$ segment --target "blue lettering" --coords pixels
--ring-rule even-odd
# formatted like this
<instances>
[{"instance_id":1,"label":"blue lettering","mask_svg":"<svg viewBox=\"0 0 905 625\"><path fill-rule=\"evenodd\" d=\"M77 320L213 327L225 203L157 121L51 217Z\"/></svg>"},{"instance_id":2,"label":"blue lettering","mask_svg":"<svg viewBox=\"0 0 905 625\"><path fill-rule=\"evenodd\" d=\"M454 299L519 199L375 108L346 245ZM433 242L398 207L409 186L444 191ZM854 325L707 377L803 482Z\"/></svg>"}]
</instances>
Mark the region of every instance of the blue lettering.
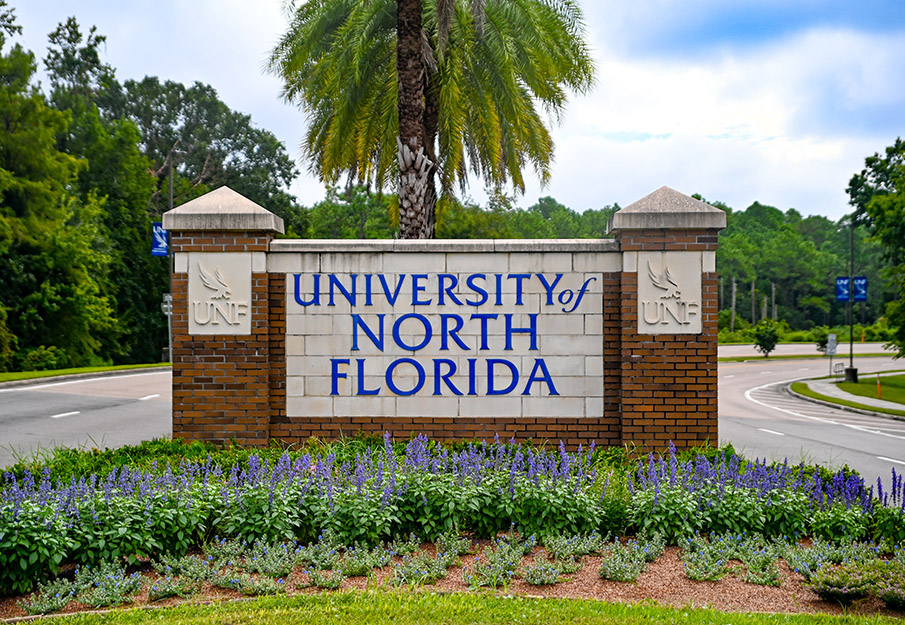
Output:
<instances>
[{"instance_id":1,"label":"blue lettering","mask_svg":"<svg viewBox=\"0 0 905 625\"><path fill-rule=\"evenodd\" d=\"M302 300L300 293L300 280L301 274L294 274L294 297L296 302L301 306L320 305L319 294L320 296L319 290L320 274L314 274L313 279L314 285L312 299L309 301Z\"/></svg>"},{"instance_id":2,"label":"blue lettering","mask_svg":"<svg viewBox=\"0 0 905 625\"><path fill-rule=\"evenodd\" d=\"M471 274L466 280L466 285L481 297L477 300L466 299L466 304L473 306L480 306L487 302L488 296L487 291L482 287L475 284L474 281L479 278L480 279L486 281L486 274Z\"/></svg>"},{"instance_id":3,"label":"blue lettering","mask_svg":"<svg viewBox=\"0 0 905 625\"><path fill-rule=\"evenodd\" d=\"M573 306L567 311L565 307L561 308L563 312L569 313L575 310L578 306L589 287L590 283L596 280L596 277L591 277L586 280L580 289ZM567 290L560 293L559 300L561 304L568 304L572 297L572 290ZM569 293L569 297L563 301L563 297L565 293Z\"/></svg>"},{"instance_id":4,"label":"blue lettering","mask_svg":"<svg viewBox=\"0 0 905 625\"><path fill-rule=\"evenodd\" d=\"M392 307L395 303L398 297L403 284L405 280L406 274L400 274L398 280L396 287L391 296L389 286L387 283L386 278L383 274L379 274L378 277L381 283L385 295L388 302Z\"/></svg>"},{"instance_id":5,"label":"blue lettering","mask_svg":"<svg viewBox=\"0 0 905 625\"><path fill-rule=\"evenodd\" d=\"M503 291L502 286L503 274L495 274L496 289L495 296L495 306L501 306L502 304Z\"/></svg>"},{"instance_id":6,"label":"blue lettering","mask_svg":"<svg viewBox=\"0 0 905 625\"><path fill-rule=\"evenodd\" d=\"M516 386L519 378L516 366L510 361L502 359L487 359L487 374L488 382L487 395L502 395L509 394ZM494 367L498 364L504 365L510 370L511 380L508 386L504 389L495 390L494 383Z\"/></svg>"},{"instance_id":7,"label":"blue lettering","mask_svg":"<svg viewBox=\"0 0 905 625\"><path fill-rule=\"evenodd\" d=\"M537 344L537 313L529 314L530 324L529 328L519 328L513 327L512 322L513 314L505 314L505 350L510 351L513 349L512 344L512 335L517 333L530 334L530 350L535 351L538 349Z\"/></svg>"},{"instance_id":8,"label":"blue lettering","mask_svg":"<svg viewBox=\"0 0 905 625\"><path fill-rule=\"evenodd\" d=\"M558 273L555 278L552 284L549 284L543 274L536 274L546 291L547 295L546 305L550 306L554 304L553 297L553 291L564 275L562 273Z\"/></svg>"},{"instance_id":9,"label":"blue lettering","mask_svg":"<svg viewBox=\"0 0 905 625\"><path fill-rule=\"evenodd\" d=\"M522 395L530 395L531 387L535 381L542 381L547 383L549 395L559 395L553 382L552 377L543 359L536 359L535 364L529 376L529 378ZM536 375L539 369L542 371L543 375L539 376Z\"/></svg>"},{"instance_id":10,"label":"blue lettering","mask_svg":"<svg viewBox=\"0 0 905 625\"><path fill-rule=\"evenodd\" d=\"M419 297L419 293L426 290L426 285L419 284L421 280L428 280L428 274L412 274L412 286L413 290L412 297L412 305L416 306L421 305L430 305L432 300L421 300Z\"/></svg>"},{"instance_id":11,"label":"blue lettering","mask_svg":"<svg viewBox=\"0 0 905 625\"><path fill-rule=\"evenodd\" d=\"M408 313L398 318L395 322L393 328L393 335L395 343L404 350L417 351L425 347L430 341L433 335L430 321L422 315L413 313ZM416 319L422 324L424 331L424 337L422 341L415 345L409 345L404 342L401 336L400 328L403 322L408 319Z\"/></svg>"},{"instance_id":12,"label":"blue lettering","mask_svg":"<svg viewBox=\"0 0 905 625\"><path fill-rule=\"evenodd\" d=\"M458 284L458 277L452 274L439 274L438 279L439 305L445 305L444 295L448 295L451 301L458 305L463 305L456 295L452 292ZM449 280L449 285L445 286L443 285Z\"/></svg>"},{"instance_id":13,"label":"blue lettering","mask_svg":"<svg viewBox=\"0 0 905 625\"><path fill-rule=\"evenodd\" d=\"M350 274L351 282L351 288L348 290L343 286L338 277L334 274L329 274L329 306L335 306L334 297L335 289L340 291L353 308L356 304L356 290L357 274Z\"/></svg>"},{"instance_id":14,"label":"blue lettering","mask_svg":"<svg viewBox=\"0 0 905 625\"><path fill-rule=\"evenodd\" d=\"M526 279L530 279L531 274L509 274L508 279L516 279L516 305L523 305L523 281Z\"/></svg>"},{"instance_id":15,"label":"blue lettering","mask_svg":"<svg viewBox=\"0 0 905 625\"><path fill-rule=\"evenodd\" d=\"M471 358L468 359L469 367L469 387L468 396L477 396L476 387L476 365L477 359Z\"/></svg>"},{"instance_id":16,"label":"blue lettering","mask_svg":"<svg viewBox=\"0 0 905 625\"><path fill-rule=\"evenodd\" d=\"M347 373L339 371L338 367L342 364L349 365L351 360L347 359L331 359L331 395L338 395L338 380L347 378Z\"/></svg>"},{"instance_id":17,"label":"blue lettering","mask_svg":"<svg viewBox=\"0 0 905 625\"><path fill-rule=\"evenodd\" d=\"M357 359L357 395L375 395L379 394L380 388L372 389L366 389L364 386L364 380L365 376L364 367L365 359Z\"/></svg>"},{"instance_id":18,"label":"blue lettering","mask_svg":"<svg viewBox=\"0 0 905 625\"><path fill-rule=\"evenodd\" d=\"M372 282L373 274L365 274L365 306L373 306L372 297Z\"/></svg>"},{"instance_id":19,"label":"blue lettering","mask_svg":"<svg viewBox=\"0 0 905 625\"><path fill-rule=\"evenodd\" d=\"M442 395L441 388L441 381L445 383L450 390L456 395L463 395L450 379L456 372L457 368L456 364L453 360L445 359L434 359L434 390L433 395L436 396ZM442 365L447 367L446 373L441 372Z\"/></svg>"},{"instance_id":20,"label":"blue lettering","mask_svg":"<svg viewBox=\"0 0 905 625\"><path fill-rule=\"evenodd\" d=\"M459 330L463 327L464 321L460 315L454 314L441 314L441 351L446 351L449 349L448 342L448 338L452 338L455 343L462 349L467 351L470 348L462 341L458 335ZM450 321L454 321L456 326L451 329L448 326Z\"/></svg>"},{"instance_id":21,"label":"blue lettering","mask_svg":"<svg viewBox=\"0 0 905 625\"><path fill-rule=\"evenodd\" d=\"M419 362L410 358L401 358L392 362L387 369L385 377L387 386L394 394L404 396L410 396L420 391L424 384L425 378L425 371ZM418 377L416 385L410 391L404 391L397 387L393 379L393 374L396 368L403 363L412 365L415 369Z\"/></svg>"},{"instance_id":22,"label":"blue lettering","mask_svg":"<svg viewBox=\"0 0 905 625\"><path fill-rule=\"evenodd\" d=\"M359 314L352 314L352 351L357 351L360 349L358 345L358 329L361 328L364 333L380 351L384 351L384 314L378 314L378 332L376 335L360 316Z\"/></svg>"},{"instance_id":23,"label":"blue lettering","mask_svg":"<svg viewBox=\"0 0 905 625\"><path fill-rule=\"evenodd\" d=\"M478 319L481 323L481 343L480 350L488 350L488 320L498 319L498 314L472 314L469 319Z\"/></svg>"}]
</instances>

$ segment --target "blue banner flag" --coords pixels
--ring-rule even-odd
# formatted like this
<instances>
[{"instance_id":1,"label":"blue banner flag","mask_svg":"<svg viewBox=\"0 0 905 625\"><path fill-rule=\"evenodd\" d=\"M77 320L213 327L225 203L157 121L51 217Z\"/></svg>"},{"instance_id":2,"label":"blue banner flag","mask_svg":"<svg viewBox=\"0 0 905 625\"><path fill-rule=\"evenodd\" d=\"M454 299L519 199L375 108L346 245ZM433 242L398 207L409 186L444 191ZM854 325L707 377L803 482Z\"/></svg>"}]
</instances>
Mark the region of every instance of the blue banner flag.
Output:
<instances>
[{"instance_id":1,"label":"blue banner flag","mask_svg":"<svg viewBox=\"0 0 905 625\"><path fill-rule=\"evenodd\" d=\"M836 277L836 302L848 302L850 299L850 290L849 277Z\"/></svg>"},{"instance_id":2,"label":"blue banner flag","mask_svg":"<svg viewBox=\"0 0 905 625\"><path fill-rule=\"evenodd\" d=\"M152 256L168 256L169 240L169 235L167 231L163 229L161 222L152 222L152 245L151 252Z\"/></svg>"},{"instance_id":3,"label":"blue banner flag","mask_svg":"<svg viewBox=\"0 0 905 625\"><path fill-rule=\"evenodd\" d=\"M867 301L868 279L864 276L857 276L853 278L853 301Z\"/></svg>"}]
</instances>

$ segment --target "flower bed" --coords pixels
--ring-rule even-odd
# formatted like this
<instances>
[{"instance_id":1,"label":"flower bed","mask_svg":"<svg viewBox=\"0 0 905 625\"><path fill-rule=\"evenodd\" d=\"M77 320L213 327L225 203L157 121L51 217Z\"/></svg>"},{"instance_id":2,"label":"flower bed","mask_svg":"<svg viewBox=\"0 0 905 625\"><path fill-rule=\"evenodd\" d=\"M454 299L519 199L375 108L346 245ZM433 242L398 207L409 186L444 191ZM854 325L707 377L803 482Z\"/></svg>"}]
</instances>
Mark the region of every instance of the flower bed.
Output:
<instances>
[{"instance_id":1,"label":"flower bed","mask_svg":"<svg viewBox=\"0 0 905 625\"><path fill-rule=\"evenodd\" d=\"M674 545L696 534L754 533L772 536L885 540L889 544L905 542L905 516L902 478L894 473L888 489L878 485L878 497L857 475L843 471L829 475L803 467L745 462L736 455L698 456L682 463L673 449L662 458L648 457L629 473L606 469L594 449L570 453L561 447L553 452L500 442L449 450L418 436L397 455L390 441L341 462L329 449L323 454L283 455L273 462L251 455L246 463L225 469L213 460L145 471L123 467L108 474L52 483L49 473L6 478L0 497L0 594L25 593L67 564L94 566L182 556L218 536L249 543L311 542L328 530L344 545L371 546L413 533L430 541L450 529L489 539L510 528L542 540L558 536L626 534L659 535Z\"/></svg>"}]
</instances>

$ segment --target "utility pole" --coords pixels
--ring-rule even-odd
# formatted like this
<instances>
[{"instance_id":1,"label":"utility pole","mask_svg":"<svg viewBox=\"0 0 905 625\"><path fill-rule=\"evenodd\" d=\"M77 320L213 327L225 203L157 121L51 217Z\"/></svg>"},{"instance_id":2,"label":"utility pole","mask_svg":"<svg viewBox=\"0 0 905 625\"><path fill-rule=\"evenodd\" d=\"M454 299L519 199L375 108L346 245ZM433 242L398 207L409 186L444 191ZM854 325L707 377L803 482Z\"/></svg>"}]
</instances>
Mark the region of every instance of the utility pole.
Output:
<instances>
[{"instance_id":1,"label":"utility pole","mask_svg":"<svg viewBox=\"0 0 905 625\"><path fill-rule=\"evenodd\" d=\"M775 295L776 295L775 283L771 281L772 297L772 317L773 321L777 321L778 319L776 307L776 299Z\"/></svg>"},{"instance_id":2,"label":"utility pole","mask_svg":"<svg viewBox=\"0 0 905 625\"><path fill-rule=\"evenodd\" d=\"M170 313L167 317L168 321L168 358L170 363L173 364L173 348L172 315L172 277L174 269L174 254L172 250L172 246L168 246L167 262L169 267L168 276L168 292L170 308ZM173 209L173 152L171 151L169 158L168 208L171 212Z\"/></svg>"},{"instance_id":3,"label":"utility pole","mask_svg":"<svg viewBox=\"0 0 905 625\"><path fill-rule=\"evenodd\" d=\"M845 381L858 383L858 372L853 363L853 320L854 304L853 300L854 292L854 271L853 267L854 261L854 215L849 216L850 225L850 252L849 275L849 297L847 303L850 331L850 362L849 367L845 371Z\"/></svg>"},{"instance_id":4,"label":"utility pole","mask_svg":"<svg viewBox=\"0 0 905 625\"><path fill-rule=\"evenodd\" d=\"M736 298L737 294L736 290L737 288L736 279L734 278L732 279L731 300L731 308L730 327L730 331L734 332L735 321L736 311Z\"/></svg>"},{"instance_id":5,"label":"utility pole","mask_svg":"<svg viewBox=\"0 0 905 625\"><path fill-rule=\"evenodd\" d=\"M751 286L751 320L752 325L756 325L756 304L755 283L755 279L752 279Z\"/></svg>"}]
</instances>

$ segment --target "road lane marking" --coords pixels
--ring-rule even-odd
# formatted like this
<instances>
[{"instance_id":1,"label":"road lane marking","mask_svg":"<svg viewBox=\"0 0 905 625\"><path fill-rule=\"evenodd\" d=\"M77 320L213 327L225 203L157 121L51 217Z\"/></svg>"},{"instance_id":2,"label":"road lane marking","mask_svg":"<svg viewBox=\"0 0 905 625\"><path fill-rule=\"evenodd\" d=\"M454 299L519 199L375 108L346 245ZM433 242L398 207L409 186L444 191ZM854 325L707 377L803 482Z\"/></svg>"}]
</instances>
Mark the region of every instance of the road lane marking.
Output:
<instances>
[{"instance_id":1,"label":"road lane marking","mask_svg":"<svg viewBox=\"0 0 905 625\"><path fill-rule=\"evenodd\" d=\"M807 367L803 368L799 368L798 371L808 371L812 369L808 367Z\"/></svg>"},{"instance_id":2,"label":"road lane marking","mask_svg":"<svg viewBox=\"0 0 905 625\"><path fill-rule=\"evenodd\" d=\"M139 398L138 401L144 401L160 397L160 394L152 394Z\"/></svg>"},{"instance_id":3,"label":"road lane marking","mask_svg":"<svg viewBox=\"0 0 905 625\"><path fill-rule=\"evenodd\" d=\"M59 382L35 385L25 385L6 388L0 388L0 393L10 392L38 390L51 387L73 384L103 380L118 379L151 375L162 375L171 374L170 370L160 371L142 373L119 375L113 375L89 378L83 378Z\"/></svg>"},{"instance_id":4,"label":"road lane marking","mask_svg":"<svg viewBox=\"0 0 905 625\"><path fill-rule=\"evenodd\" d=\"M771 371L763 371L759 373L763 374L761 375L765 374L769 374L773 372Z\"/></svg>"},{"instance_id":5,"label":"road lane marking","mask_svg":"<svg viewBox=\"0 0 905 625\"><path fill-rule=\"evenodd\" d=\"M747 390L744 394L745 398L753 403L797 417L828 424L836 425L860 431L900 440L905 440L905 436L898 436L884 432L873 430L869 428L847 423L839 422L833 419L825 418L803 414L799 412L782 408L765 403L752 397L751 393L762 389L781 384L786 384L799 380L786 380L782 381L769 383Z\"/></svg>"},{"instance_id":6,"label":"road lane marking","mask_svg":"<svg viewBox=\"0 0 905 625\"><path fill-rule=\"evenodd\" d=\"M722 377L725 379L732 378L736 376L733 374L729 374L731 375L726 375Z\"/></svg>"},{"instance_id":7,"label":"road lane marking","mask_svg":"<svg viewBox=\"0 0 905 625\"><path fill-rule=\"evenodd\" d=\"M779 432L764 428L757 428L761 431L772 434L776 435L783 436L786 434Z\"/></svg>"},{"instance_id":8,"label":"road lane marking","mask_svg":"<svg viewBox=\"0 0 905 625\"><path fill-rule=\"evenodd\" d=\"M60 418L77 415L80 414L80 411L70 411L72 412L67 412L54 415L51 415L50 418L55 419Z\"/></svg>"},{"instance_id":9,"label":"road lane marking","mask_svg":"<svg viewBox=\"0 0 905 625\"><path fill-rule=\"evenodd\" d=\"M884 461L905 465L905 461L902 461L889 458L880 456L876 457L883 461Z\"/></svg>"}]
</instances>

